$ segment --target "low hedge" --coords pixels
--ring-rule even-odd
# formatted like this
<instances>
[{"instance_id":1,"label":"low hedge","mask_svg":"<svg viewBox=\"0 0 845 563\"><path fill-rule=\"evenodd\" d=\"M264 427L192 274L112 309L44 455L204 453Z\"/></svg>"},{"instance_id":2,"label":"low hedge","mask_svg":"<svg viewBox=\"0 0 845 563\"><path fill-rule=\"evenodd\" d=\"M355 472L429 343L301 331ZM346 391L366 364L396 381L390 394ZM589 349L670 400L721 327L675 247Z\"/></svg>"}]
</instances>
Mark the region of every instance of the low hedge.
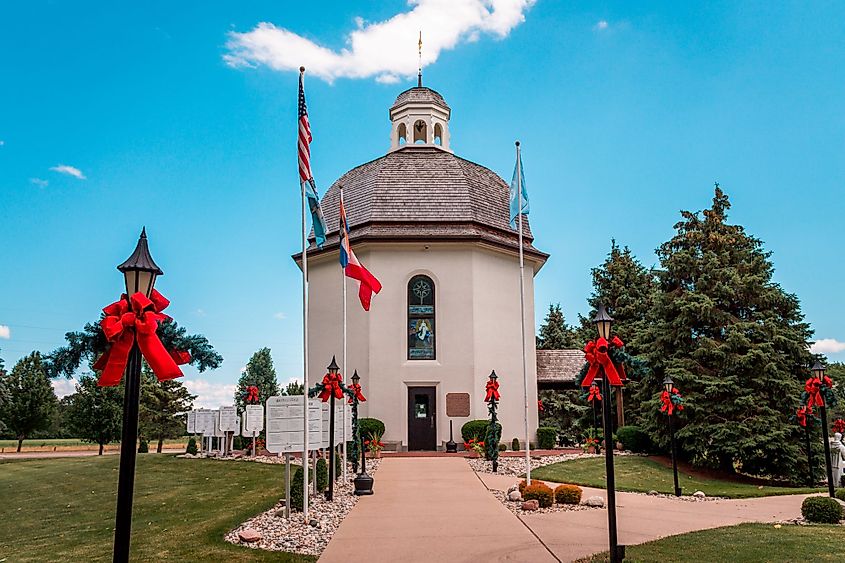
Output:
<instances>
[{"instance_id":1,"label":"low hedge","mask_svg":"<svg viewBox=\"0 0 845 563\"><path fill-rule=\"evenodd\" d=\"M839 488L835 493L835 497L840 500L845 501L845 488Z\"/></svg>"},{"instance_id":2,"label":"low hedge","mask_svg":"<svg viewBox=\"0 0 845 563\"><path fill-rule=\"evenodd\" d=\"M537 429L538 449L554 449L556 443L557 429L552 427L540 427Z\"/></svg>"},{"instance_id":3,"label":"low hedge","mask_svg":"<svg viewBox=\"0 0 845 563\"><path fill-rule=\"evenodd\" d=\"M554 489L554 495L555 501L559 504L571 504L575 505L579 504L583 493L582 489L575 485L562 484Z\"/></svg>"},{"instance_id":4,"label":"low hedge","mask_svg":"<svg viewBox=\"0 0 845 563\"><path fill-rule=\"evenodd\" d=\"M188 441L186 449L186 454L197 455L198 452L197 443L196 438L191 437Z\"/></svg>"},{"instance_id":5,"label":"low hedge","mask_svg":"<svg viewBox=\"0 0 845 563\"><path fill-rule=\"evenodd\" d=\"M520 444L519 439L515 437L512 441L511 445L512 449L512 451L520 451Z\"/></svg>"},{"instance_id":6,"label":"low hedge","mask_svg":"<svg viewBox=\"0 0 845 563\"><path fill-rule=\"evenodd\" d=\"M633 425L619 427L616 433L616 440L622 443L623 449L636 453L648 453L653 447L651 439L648 434L643 431L640 427Z\"/></svg>"},{"instance_id":7,"label":"low hedge","mask_svg":"<svg viewBox=\"0 0 845 563\"><path fill-rule=\"evenodd\" d=\"M524 500L538 500L539 506L542 508L547 508L553 505L555 497L554 491L547 485L541 482L536 482L524 488L522 495Z\"/></svg>"},{"instance_id":8,"label":"low hedge","mask_svg":"<svg viewBox=\"0 0 845 563\"><path fill-rule=\"evenodd\" d=\"M385 432L385 425L381 420L374 418L368 418L359 418L358 422L360 434L365 440L369 440L373 433L383 437Z\"/></svg>"},{"instance_id":9,"label":"low hedge","mask_svg":"<svg viewBox=\"0 0 845 563\"><path fill-rule=\"evenodd\" d=\"M807 497L802 504L801 511L804 518L808 521L814 523L836 524L843 519L843 509L837 500L829 497L819 497Z\"/></svg>"},{"instance_id":10,"label":"low hedge","mask_svg":"<svg viewBox=\"0 0 845 563\"><path fill-rule=\"evenodd\" d=\"M319 458L316 463L316 486L317 492L321 492L325 491L328 485L328 465L325 458Z\"/></svg>"},{"instance_id":11,"label":"low hedge","mask_svg":"<svg viewBox=\"0 0 845 563\"><path fill-rule=\"evenodd\" d=\"M463 424L461 428L461 435L464 442L469 442L472 438L480 441L484 441L487 432L487 428L489 424L489 420L485 419L477 419L475 420L471 420Z\"/></svg>"}]
</instances>

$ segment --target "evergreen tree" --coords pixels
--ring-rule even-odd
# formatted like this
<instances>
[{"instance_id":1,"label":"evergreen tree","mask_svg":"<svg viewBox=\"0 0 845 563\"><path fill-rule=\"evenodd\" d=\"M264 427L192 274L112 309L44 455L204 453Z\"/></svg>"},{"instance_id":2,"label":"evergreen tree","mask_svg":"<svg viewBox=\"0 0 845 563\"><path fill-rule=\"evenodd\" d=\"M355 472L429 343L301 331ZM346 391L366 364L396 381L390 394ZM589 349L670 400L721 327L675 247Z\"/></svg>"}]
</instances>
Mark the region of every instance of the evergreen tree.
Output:
<instances>
[{"instance_id":1,"label":"evergreen tree","mask_svg":"<svg viewBox=\"0 0 845 563\"><path fill-rule=\"evenodd\" d=\"M711 207L701 213L683 212L674 237L656 250L662 267L652 321L643 342L648 342L647 358L654 371L644 377L637 396L643 408L639 422L665 445L665 417L656 412L663 376L670 375L684 396L685 408L680 420L685 426L678 434L682 451L695 465L715 466L728 471L738 469L746 474L800 478L796 473L800 451L799 427L789 420L794 411L792 399L800 394L812 358L807 349L811 331L804 321L797 298L772 281L773 265L760 240L746 233L741 226L727 224L728 198L717 185Z\"/></svg>"},{"instance_id":2,"label":"evergreen tree","mask_svg":"<svg viewBox=\"0 0 845 563\"><path fill-rule=\"evenodd\" d=\"M35 431L49 427L57 404L57 399L49 379L45 372L40 353L36 351L18 361L10 373L1 372L2 386L7 397L0 407L0 418L18 441L17 449L19 453L23 441Z\"/></svg>"},{"instance_id":3,"label":"evergreen tree","mask_svg":"<svg viewBox=\"0 0 845 563\"><path fill-rule=\"evenodd\" d=\"M8 401L9 397L7 387L5 365L3 360L0 356L0 436L4 435L8 430L8 429L2 419L2 413L4 404Z\"/></svg>"},{"instance_id":4,"label":"evergreen tree","mask_svg":"<svg viewBox=\"0 0 845 563\"><path fill-rule=\"evenodd\" d=\"M245 410L244 398L248 386L254 386L258 388L260 401L263 405L269 397L279 395L280 393L270 349L265 347L253 354L239 380L234 399L238 407L239 412Z\"/></svg>"},{"instance_id":5,"label":"evergreen tree","mask_svg":"<svg viewBox=\"0 0 845 563\"><path fill-rule=\"evenodd\" d=\"M123 383L117 386L109 387L98 387L96 377L90 373L81 377L76 387L76 391L70 398L66 414L66 419L70 428L76 436L87 442L99 444L99 455L102 455L104 445L118 440L121 436L123 408Z\"/></svg>"},{"instance_id":6,"label":"evergreen tree","mask_svg":"<svg viewBox=\"0 0 845 563\"><path fill-rule=\"evenodd\" d=\"M579 349L583 347L583 343L579 343L574 330L565 322L565 318L559 303L549 305L549 310L544 320L539 329L539 333L537 337L537 348L549 350L552 349Z\"/></svg>"},{"instance_id":7,"label":"evergreen tree","mask_svg":"<svg viewBox=\"0 0 845 563\"><path fill-rule=\"evenodd\" d=\"M284 395L291 396L304 395L304 384L294 380L288 383L284 391Z\"/></svg>"},{"instance_id":8,"label":"evergreen tree","mask_svg":"<svg viewBox=\"0 0 845 563\"><path fill-rule=\"evenodd\" d=\"M98 323L86 323L82 331L65 333L67 345L56 349L44 358L45 369L50 378L62 375L69 379L84 361L91 365L105 352L109 344ZM222 364L223 358L214 349L203 335L188 335L186 330L171 319L160 323L156 333L166 349L187 351L191 357L190 364L202 372L208 369L216 369Z\"/></svg>"},{"instance_id":9,"label":"evergreen tree","mask_svg":"<svg viewBox=\"0 0 845 563\"><path fill-rule=\"evenodd\" d=\"M148 439L157 441L156 453L161 453L164 439L169 438L175 438L184 435L186 430L184 413L191 410L196 396L190 394L185 386L178 380L159 381L145 361L143 365L139 421L140 425L140 434Z\"/></svg>"},{"instance_id":10,"label":"evergreen tree","mask_svg":"<svg viewBox=\"0 0 845 563\"><path fill-rule=\"evenodd\" d=\"M644 267L627 246L621 249L613 239L609 254L601 265L591 270L593 290L588 302L592 310L588 317L580 317L580 326L577 332L578 348L596 337L596 330L592 320L599 304L603 303L610 315L614 318L613 332L625 342L627 352L635 356L648 344L642 340L649 324L648 315L653 306L657 286L652 271Z\"/></svg>"}]
</instances>

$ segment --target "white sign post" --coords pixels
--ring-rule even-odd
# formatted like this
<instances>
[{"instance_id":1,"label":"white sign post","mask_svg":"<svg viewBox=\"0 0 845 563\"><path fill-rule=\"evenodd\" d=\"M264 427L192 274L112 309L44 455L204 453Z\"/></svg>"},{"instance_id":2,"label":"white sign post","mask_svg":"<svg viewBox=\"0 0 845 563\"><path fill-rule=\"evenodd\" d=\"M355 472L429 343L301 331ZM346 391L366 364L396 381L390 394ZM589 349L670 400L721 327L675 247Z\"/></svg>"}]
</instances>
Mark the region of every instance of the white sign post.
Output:
<instances>
[{"instance_id":1,"label":"white sign post","mask_svg":"<svg viewBox=\"0 0 845 563\"><path fill-rule=\"evenodd\" d=\"M196 428L196 412L197 411L193 410L189 412L188 411L187 416L186 427L187 433L191 435L195 434Z\"/></svg>"},{"instance_id":2,"label":"white sign post","mask_svg":"<svg viewBox=\"0 0 845 563\"><path fill-rule=\"evenodd\" d=\"M226 406L221 406L219 412L220 413L219 422L220 429L223 433L223 447L221 448L224 456L231 453L229 450L229 434L240 430L240 425L236 406L232 405L228 405Z\"/></svg>"},{"instance_id":3,"label":"white sign post","mask_svg":"<svg viewBox=\"0 0 845 563\"><path fill-rule=\"evenodd\" d=\"M256 442L257 434L264 429L264 407L260 404L251 404L246 406L244 417L243 431L242 436L247 437L251 435L252 439L252 456L256 457Z\"/></svg>"},{"instance_id":4,"label":"white sign post","mask_svg":"<svg viewBox=\"0 0 845 563\"><path fill-rule=\"evenodd\" d=\"M205 447L205 438L209 438L209 441L213 435L215 422L214 417L215 412L209 409L198 409L195 414L195 432L201 436L201 450L211 451L210 450L210 444L207 450Z\"/></svg>"}]
</instances>

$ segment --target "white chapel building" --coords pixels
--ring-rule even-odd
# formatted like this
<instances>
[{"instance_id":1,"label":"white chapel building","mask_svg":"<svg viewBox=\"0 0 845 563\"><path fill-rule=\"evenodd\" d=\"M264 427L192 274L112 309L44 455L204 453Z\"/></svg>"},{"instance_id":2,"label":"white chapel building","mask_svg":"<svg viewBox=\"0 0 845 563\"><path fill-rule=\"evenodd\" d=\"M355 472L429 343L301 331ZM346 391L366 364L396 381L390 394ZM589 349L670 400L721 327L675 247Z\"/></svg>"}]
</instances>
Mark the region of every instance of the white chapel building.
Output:
<instances>
[{"instance_id":1,"label":"white chapel building","mask_svg":"<svg viewBox=\"0 0 845 563\"><path fill-rule=\"evenodd\" d=\"M386 154L348 171L331 186L321 202L329 233L322 250L312 244L308 252L309 298L309 383L320 381L333 354L342 365L341 283L347 283L348 347L346 382L357 369L367 401L359 406L359 417L376 417L386 424L383 440L389 450L441 450L450 435L450 419L454 425L454 440L461 443L460 428L467 420L488 418L484 389L492 369L497 372L501 396L499 412L504 443L517 436L524 443L524 403L520 317L518 243L517 232L509 227L509 185L490 169L456 156L451 148L450 107L439 93L420 84L399 94L390 110L390 147ZM528 374L529 427L532 443L537 438L537 378L534 313L534 278L549 256L533 246L533 237L526 219L524 227L526 353ZM356 280L343 278L338 261L339 186L343 190L352 247L361 262L384 286L367 313L358 303Z\"/></svg>"}]
</instances>

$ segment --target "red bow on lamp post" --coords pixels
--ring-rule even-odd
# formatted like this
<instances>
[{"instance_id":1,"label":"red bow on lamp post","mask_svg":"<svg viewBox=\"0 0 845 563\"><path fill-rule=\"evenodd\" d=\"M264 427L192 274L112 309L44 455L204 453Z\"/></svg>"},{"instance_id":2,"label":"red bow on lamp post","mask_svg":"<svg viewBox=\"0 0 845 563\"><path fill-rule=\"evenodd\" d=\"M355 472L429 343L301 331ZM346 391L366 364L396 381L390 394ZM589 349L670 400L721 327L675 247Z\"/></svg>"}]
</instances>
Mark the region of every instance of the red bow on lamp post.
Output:
<instances>
[{"instance_id":1,"label":"red bow on lamp post","mask_svg":"<svg viewBox=\"0 0 845 563\"><path fill-rule=\"evenodd\" d=\"M545 410L542 400L538 400L538 412L544 412Z\"/></svg>"},{"instance_id":2,"label":"red bow on lamp post","mask_svg":"<svg viewBox=\"0 0 845 563\"><path fill-rule=\"evenodd\" d=\"M244 398L244 402L248 404L256 404L260 401L258 388L255 386L248 386L246 389L246 393Z\"/></svg>"},{"instance_id":3,"label":"red bow on lamp post","mask_svg":"<svg viewBox=\"0 0 845 563\"><path fill-rule=\"evenodd\" d=\"M591 385L589 389L589 393L587 398L588 402L592 403L596 401L602 401L602 396L599 387L596 385Z\"/></svg>"},{"instance_id":4,"label":"red bow on lamp post","mask_svg":"<svg viewBox=\"0 0 845 563\"><path fill-rule=\"evenodd\" d=\"M361 385L358 383L353 383L348 387L352 392L352 396L350 396L348 400L348 404L353 404L353 396L359 402L366 402L366 398L363 396L362 391Z\"/></svg>"},{"instance_id":5,"label":"red bow on lamp post","mask_svg":"<svg viewBox=\"0 0 845 563\"><path fill-rule=\"evenodd\" d=\"M623 382L621 377L609 355L609 351L611 347L618 348L622 348L625 344L615 335L609 343L603 336L594 341L589 341L584 348L585 358L589 365L589 369L584 379L581 383L582 387L589 387L598 373L599 367L603 367L607 377L611 386L621 387Z\"/></svg>"},{"instance_id":6,"label":"red bow on lamp post","mask_svg":"<svg viewBox=\"0 0 845 563\"><path fill-rule=\"evenodd\" d=\"M124 295L120 300L102 309L106 316L100 321L100 325L111 346L93 365L94 370L103 370L98 382L98 386L117 386L120 382L125 370L133 343L137 342L140 351L159 381L177 378L183 375L178 365L188 363L191 358L186 351L167 351L156 333L160 321L170 319L162 311L169 305L169 301L156 290L152 289L149 298L141 292L136 292L127 300Z\"/></svg>"},{"instance_id":7,"label":"red bow on lamp post","mask_svg":"<svg viewBox=\"0 0 845 563\"><path fill-rule=\"evenodd\" d=\"M667 390L662 391L661 396L661 405L660 412L665 413L671 416L676 410L679 412L683 411L683 405L681 402L682 399L677 388L672 387L671 392Z\"/></svg>"},{"instance_id":8,"label":"red bow on lamp post","mask_svg":"<svg viewBox=\"0 0 845 563\"><path fill-rule=\"evenodd\" d=\"M491 379L486 384L486 395L484 401L489 403L491 400L500 401L499 385L498 381Z\"/></svg>"},{"instance_id":9,"label":"red bow on lamp post","mask_svg":"<svg viewBox=\"0 0 845 563\"><path fill-rule=\"evenodd\" d=\"M825 404L821 392L822 386L829 388L832 388L832 380L826 375L820 380L816 377L809 378L805 383L805 390L808 394L807 405L808 407L821 406L825 406Z\"/></svg>"},{"instance_id":10,"label":"red bow on lamp post","mask_svg":"<svg viewBox=\"0 0 845 563\"><path fill-rule=\"evenodd\" d=\"M796 412L796 417L800 426L805 427L807 426L807 416L813 414L812 408L805 406L801 406L803 407L798 408Z\"/></svg>"}]
</instances>

